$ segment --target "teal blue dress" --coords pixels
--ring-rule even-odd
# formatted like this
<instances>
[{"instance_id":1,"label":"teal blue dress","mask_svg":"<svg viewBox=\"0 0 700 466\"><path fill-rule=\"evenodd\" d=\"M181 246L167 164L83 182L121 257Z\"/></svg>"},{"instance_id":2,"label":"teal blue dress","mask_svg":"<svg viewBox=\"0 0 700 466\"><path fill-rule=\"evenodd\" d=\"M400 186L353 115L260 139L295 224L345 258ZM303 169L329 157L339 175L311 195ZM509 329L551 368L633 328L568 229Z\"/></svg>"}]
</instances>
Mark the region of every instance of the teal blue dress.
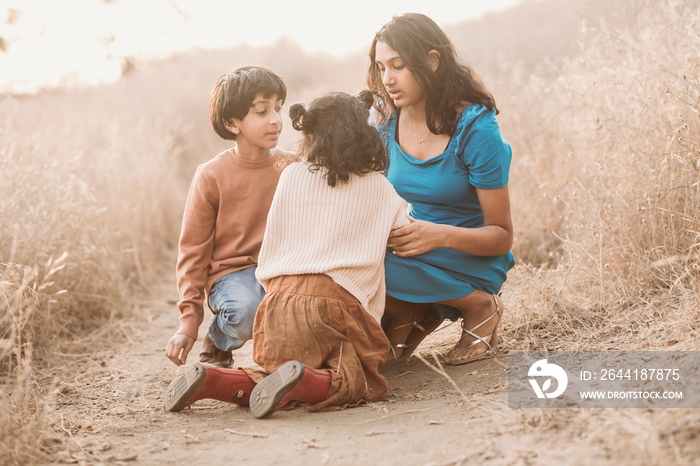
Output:
<instances>
[{"instance_id":1,"label":"teal blue dress","mask_svg":"<svg viewBox=\"0 0 700 466\"><path fill-rule=\"evenodd\" d=\"M501 134L494 111L482 105L466 106L459 117L455 131L443 153L428 160L418 160L403 151L396 140L396 117L378 128L385 140L390 160L387 175L395 190L409 203L409 215L415 219L467 228L483 227L483 215L475 189L497 189L508 185L512 150ZM499 292L506 278L507 271L514 265L513 253L495 256L474 256L445 248L438 248L420 255L401 258L387 251L385 265L387 293L392 297L409 302L432 303L466 296L476 289L495 294ZM455 309L445 306L437 306L440 318L455 319L462 316Z\"/></svg>"}]
</instances>

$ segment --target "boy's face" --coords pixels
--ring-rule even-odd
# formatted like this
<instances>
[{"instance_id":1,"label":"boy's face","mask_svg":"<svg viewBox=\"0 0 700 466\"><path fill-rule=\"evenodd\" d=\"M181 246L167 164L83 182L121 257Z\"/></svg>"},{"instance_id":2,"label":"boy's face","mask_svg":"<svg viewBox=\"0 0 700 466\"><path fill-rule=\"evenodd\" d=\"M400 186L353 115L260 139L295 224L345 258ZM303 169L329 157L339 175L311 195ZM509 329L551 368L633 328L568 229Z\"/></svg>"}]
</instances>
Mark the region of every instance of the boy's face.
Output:
<instances>
[{"instance_id":1,"label":"boy's face","mask_svg":"<svg viewBox=\"0 0 700 466\"><path fill-rule=\"evenodd\" d=\"M271 149L277 146L282 127L282 106L284 102L275 95L266 98L262 94L258 94L253 100L248 112L243 119L238 119L234 118L225 124L226 128L236 135L236 142L238 147L249 147L252 149Z\"/></svg>"}]
</instances>

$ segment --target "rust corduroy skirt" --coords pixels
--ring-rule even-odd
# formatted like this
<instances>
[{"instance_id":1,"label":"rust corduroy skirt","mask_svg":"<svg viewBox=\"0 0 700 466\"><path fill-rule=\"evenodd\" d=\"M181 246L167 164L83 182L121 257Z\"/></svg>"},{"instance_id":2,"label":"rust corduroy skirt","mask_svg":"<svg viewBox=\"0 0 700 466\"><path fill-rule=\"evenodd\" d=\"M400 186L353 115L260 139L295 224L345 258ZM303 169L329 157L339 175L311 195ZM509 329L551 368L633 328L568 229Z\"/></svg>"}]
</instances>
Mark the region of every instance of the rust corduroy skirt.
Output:
<instances>
[{"instance_id":1,"label":"rust corduroy skirt","mask_svg":"<svg viewBox=\"0 0 700 466\"><path fill-rule=\"evenodd\" d=\"M254 381L258 382L289 360L297 360L314 369L328 369L331 373L331 386L326 400L308 407L310 411L338 409L364 402L379 400L388 390L388 382L377 370L391 347L380 325L363 307L357 299L325 274L278 276L271 280L256 315L253 334L253 358L264 370L249 368L244 369Z\"/></svg>"}]
</instances>

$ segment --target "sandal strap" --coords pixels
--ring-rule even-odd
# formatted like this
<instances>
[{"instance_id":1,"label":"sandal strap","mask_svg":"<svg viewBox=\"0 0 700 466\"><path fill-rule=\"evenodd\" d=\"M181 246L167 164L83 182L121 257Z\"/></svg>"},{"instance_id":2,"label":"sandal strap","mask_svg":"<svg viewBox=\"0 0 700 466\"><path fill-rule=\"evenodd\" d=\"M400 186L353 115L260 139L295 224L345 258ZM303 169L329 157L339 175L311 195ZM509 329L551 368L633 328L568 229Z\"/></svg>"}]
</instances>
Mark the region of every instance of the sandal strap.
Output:
<instances>
[{"instance_id":1,"label":"sandal strap","mask_svg":"<svg viewBox=\"0 0 700 466\"><path fill-rule=\"evenodd\" d=\"M397 343L399 344L391 344L390 347L391 352L394 359L398 359L397 355L396 354L395 348L402 349L408 348L412 345Z\"/></svg>"},{"instance_id":2,"label":"sandal strap","mask_svg":"<svg viewBox=\"0 0 700 466\"><path fill-rule=\"evenodd\" d=\"M461 325L462 330L473 338L476 339L464 348L465 349L478 344L482 343L487 346L487 352L491 350L490 342L493 336L493 331L490 335L480 336L474 333L478 328L490 321L493 317L497 315L501 318L501 311L498 302L497 297L494 293L493 297L496 306L496 310L488 317L483 321L470 329L465 328L464 324L464 320L462 320ZM490 339L487 341L484 339L488 337Z\"/></svg>"},{"instance_id":3,"label":"sandal strap","mask_svg":"<svg viewBox=\"0 0 700 466\"><path fill-rule=\"evenodd\" d=\"M386 333L389 333L399 329L404 328L410 326L414 326L412 327L416 328L422 332L425 332L425 328L418 322L416 320L414 314L413 321L386 330Z\"/></svg>"},{"instance_id":4,"label":"sandal strap","mask_svg":"<svg viewBox=\"0 0 700 466\"><path fill-rule=\"evenodd\" d=\"M421 331L425 331L424 327L419 324L416 320L416 315L414 314L412 321L389 329L384 332L388 335L391 331L392 332L399 329L404 328L411 326L417 328ZM396 344L390 344L390 349L394 360L398 359L395 348L404 350L402 349L410 348L411 345L403 343L398 343Z\"/></svg>"}]
</instances>

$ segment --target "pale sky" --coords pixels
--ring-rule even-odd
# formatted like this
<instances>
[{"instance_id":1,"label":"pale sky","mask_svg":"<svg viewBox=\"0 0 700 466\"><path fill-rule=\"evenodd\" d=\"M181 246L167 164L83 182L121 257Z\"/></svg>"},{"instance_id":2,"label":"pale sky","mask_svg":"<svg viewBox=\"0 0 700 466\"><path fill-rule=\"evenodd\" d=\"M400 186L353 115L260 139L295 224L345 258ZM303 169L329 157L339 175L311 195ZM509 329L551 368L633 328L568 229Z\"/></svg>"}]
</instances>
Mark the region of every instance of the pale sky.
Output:
<instances>
[{"instance_id":1,"label":"pale sky","mask_svg":"<svg viewBox=\"0 0 700 466\"><path fill-rule=\"evenodd\" d=\"M348 0L341 2L326 0L293 1L265 0L0 0L0 56L0 92L30 92L38 87L90 84L117 80L121 72L121 57L134 57L140 60L164 57L173 51L186 50L194 47L211 48L224 47L245 43L257 46L271 43L285 36L309 51L323 51L337 55L366 48L377 30L394 15L410 11L424 13L442 25L480 16L487 12L510 7L522 0Z\"/></svg>"}]
</instances>

